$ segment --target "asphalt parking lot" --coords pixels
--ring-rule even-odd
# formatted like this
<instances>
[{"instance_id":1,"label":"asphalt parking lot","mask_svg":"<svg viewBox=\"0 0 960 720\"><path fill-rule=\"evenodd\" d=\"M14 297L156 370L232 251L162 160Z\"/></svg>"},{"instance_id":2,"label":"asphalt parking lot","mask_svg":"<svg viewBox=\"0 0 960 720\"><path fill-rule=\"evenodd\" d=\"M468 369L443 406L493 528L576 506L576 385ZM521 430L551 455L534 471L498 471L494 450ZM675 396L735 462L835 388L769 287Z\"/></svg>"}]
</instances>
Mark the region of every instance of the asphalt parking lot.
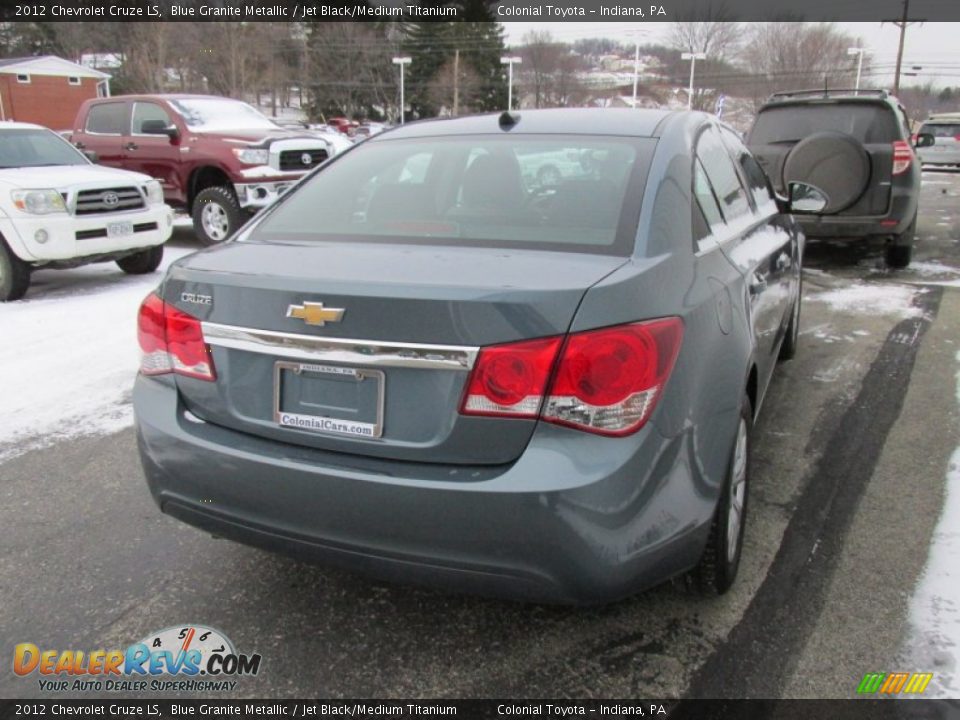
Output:
<instances>
[{"instance_id":1,"label":"asphalt parking lot","mask_svg":"<svg viewBox=\"0 0 960 720\"><path fill-rule=\"evenodd\" d=\"M960 331L960 174L926 172L914 264L902 272L883 269L881 247L812 244L807 248L800 353L776 373L760 416L753 459L753 494L740 579L729 595L711 601L693 597L677 582L599 609L531 606L389 585L308 565L210 537L160 514L147 492L139 467L132 428L40 443L17 440L32 448L0 462L0 648L5 654L21 641L64 650L124 647L155 630L190 622L222 629L240 650L263 655L261 674L241 680L232 694L239 697L852 697L865 671L933 671L932 691L960 696L959 652L941 632L957 606L926 623L918 593L947 490L947 473L958 436L957 374ZM0 696L38 696L36 680L0 672ZM28 301L62 290L69 272L52 281L41 273ZM188 233L180 229L173 244L189 248ZM9 393L24 379L4 378ZM83 292L98 292L95 277Z\"/></svg>"}]
</instances>

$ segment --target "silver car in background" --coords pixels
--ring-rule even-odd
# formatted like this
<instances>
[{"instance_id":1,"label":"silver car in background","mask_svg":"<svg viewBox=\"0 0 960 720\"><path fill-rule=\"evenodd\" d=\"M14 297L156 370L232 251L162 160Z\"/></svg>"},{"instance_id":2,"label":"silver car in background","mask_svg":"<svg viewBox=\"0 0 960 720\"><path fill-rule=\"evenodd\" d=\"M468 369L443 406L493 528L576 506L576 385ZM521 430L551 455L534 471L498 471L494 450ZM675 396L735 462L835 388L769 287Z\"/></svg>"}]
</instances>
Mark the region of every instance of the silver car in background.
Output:
<instances>
[{"instance_id":1,"label":"silver car in background","mask_svg":"<svg viewBox=\"0 0 960 720\"><path fill-rule=\"evenodd\" d=\"M918 144L917 151L923 165L950 166L960 166L960 113L931 115L929 119L924 122L917 134L918 138L927 135L933 137L932 144Z\"/></svg>"}]
</instances>

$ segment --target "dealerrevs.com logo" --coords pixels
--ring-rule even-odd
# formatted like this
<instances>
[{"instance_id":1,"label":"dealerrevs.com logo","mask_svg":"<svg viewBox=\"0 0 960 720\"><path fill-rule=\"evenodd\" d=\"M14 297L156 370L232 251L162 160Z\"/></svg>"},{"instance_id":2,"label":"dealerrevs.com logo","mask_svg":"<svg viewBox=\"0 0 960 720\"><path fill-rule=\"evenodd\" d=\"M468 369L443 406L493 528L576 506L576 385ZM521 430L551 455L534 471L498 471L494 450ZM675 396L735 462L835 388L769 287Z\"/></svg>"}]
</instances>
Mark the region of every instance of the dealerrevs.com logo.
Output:
<instances>
[{"instance_id":1,"label":"dealerrevs.com logo","mask_svg":"<svg viewBox=\"0 0 960 720\"><path fill-rule=\"evenodd\" d=\"M38 676L39 690L47 692L81 691L114 692L190 692L231 691L237 686L237 677L258 675L262 655L237 653L231 641L220 631L201 625L171 626L123 649L86 651L43 649L32 643L19 643L14 648L13 671L20 677Z\"/></svg>"}]
</instances>

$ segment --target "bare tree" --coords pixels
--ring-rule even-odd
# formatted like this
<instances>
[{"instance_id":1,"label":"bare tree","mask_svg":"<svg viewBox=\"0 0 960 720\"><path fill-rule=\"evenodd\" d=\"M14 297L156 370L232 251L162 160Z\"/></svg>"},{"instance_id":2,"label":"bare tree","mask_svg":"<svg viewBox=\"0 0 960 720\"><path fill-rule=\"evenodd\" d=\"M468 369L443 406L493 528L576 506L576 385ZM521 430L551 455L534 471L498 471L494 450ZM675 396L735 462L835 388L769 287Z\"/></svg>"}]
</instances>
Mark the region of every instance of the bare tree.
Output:
<instances>
[{"instance_id":1,"label":"bare tree","mask_svg":"<svg viewBox=\"0 0 960 720\"><path fill-rule=\"evenodd\" d=\"M587 91L579 73L585 69L586 64L581 56L573 52L569 44L557 42L548 31L531 31L525 35L519 53L523 60L519 68L518 87L526 93L532 96L534 107L561 107L580 105L586 99Z\"/></svg>"},{"instance_id":2,"label":"bare tree","mask_svg":"<svg viewBox=\"0 0 960 720\"><path fill-rule=\"evenodd\" d=\"M736 53L743 34L741 23L721 19L716 20L676 22L672 24L669 38L670 44L673 48L682 52L704 53L709 60L719 61L724 60ZM724 16L723 10L718 10L715 15Z\"/></svg>"},{"instance_id":3,"label":"bare tree","mask_svg":"<svg viewBox=\"0 0 960 720\"><path fill-rule=\"evenodd\" d=\"M859 39L843 32L831 23L774 22L753 24L741 55L742 63L754 73L748 84L755 102L760 102L772 92L822 87L852 87L856 70L856 58L848 56L848 48L859 45ZM869 63L865 63L864 76L869 76Z\"/></svg>"}]
</instances>

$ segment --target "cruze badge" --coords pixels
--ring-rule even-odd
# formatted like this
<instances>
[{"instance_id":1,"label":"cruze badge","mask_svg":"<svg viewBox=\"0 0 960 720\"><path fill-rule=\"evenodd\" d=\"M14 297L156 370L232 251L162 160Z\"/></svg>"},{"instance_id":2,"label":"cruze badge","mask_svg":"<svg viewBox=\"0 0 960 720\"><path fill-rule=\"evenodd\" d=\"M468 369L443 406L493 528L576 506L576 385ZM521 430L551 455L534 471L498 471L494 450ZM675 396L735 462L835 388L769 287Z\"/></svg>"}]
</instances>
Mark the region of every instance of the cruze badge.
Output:
<instances>
[{"instance_id":1,"label":"cruze badge","mask_svg":"<svg viewBox=\"0 0 960 720\"><path fill-rule=\"evenodd\" d=\"M342 308L325 308L322 302L305 302L301 305L289 305L286 315L289 318L294 318L303 320L307 325L323 326L328 322L340 322L346 310Z\"/></svg>"}]
</instances>

